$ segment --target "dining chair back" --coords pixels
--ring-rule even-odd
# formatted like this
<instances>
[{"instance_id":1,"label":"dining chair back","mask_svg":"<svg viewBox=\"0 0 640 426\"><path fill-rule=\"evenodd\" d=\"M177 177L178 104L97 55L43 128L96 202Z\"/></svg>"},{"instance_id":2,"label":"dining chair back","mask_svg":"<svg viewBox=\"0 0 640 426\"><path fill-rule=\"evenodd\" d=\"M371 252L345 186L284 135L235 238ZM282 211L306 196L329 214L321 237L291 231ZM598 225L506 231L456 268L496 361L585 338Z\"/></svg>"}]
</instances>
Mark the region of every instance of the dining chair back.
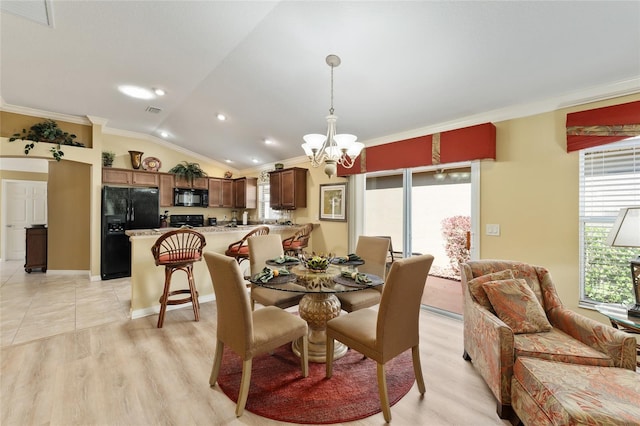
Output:
<instances>
[{"instance_id":1,"label":"dining chair back","mask_svg":"<svg viewBox=\"0 0 640 426\"><path fill-rule=\"evenodd\" d=\"M420 360L419 343L419 318L421 298L430 268L434 259L432 255L423 255L398 260L393 264L387 278L378 310L370 309L363 309L328 320L326 329L327 347L326 378L331 378L334 346L334 340L338 340L351 348L376 361L378 385L382 411L386 422L392 421L385 377L384 364L411 348L414 372L420 395L426 393Z\"/></svg>"},{"instance_id":2,"label":"dining chair back","mask_svg":"<svg viewBox=\"0 0 640 426\"><path fill-rule=\"evenodd\" d=\"M386 261L389 248L390 240L384 238L368 236L359 236L356 247L355 254L362 258L365 262L364 264L358 267L359 272L363 272L376 275L384 279L386 270Z\"/></svg>"},{"instance_id":3,"label":"dining chair back","mask_svg":"<svg viewBox=\"0 0 640 426\"><path fill-rule=\"evenodd\" d=\"M378 276L384 279L386 270L386 260L389 247L389 240L385 238L366 236L359 236L355 253L366 262L362 265L358 266L358 272L373 274ZM338 299L340 300L342 309L348 312L351 312L379 304L384 285L375 287L375 288L337 294Z\"/></svg>"},{"instance_id":4,"label":"dining chair back","mask_svg":"<svg viewBox=\"0 0 640 426\"><path fill-rule=\"evenodd\" d=\"M266 261L284 255L284 253L281 236L276 234L253 236L247 240L248 242L250 267L251 275L259 273L266 266ZM252 284L251 289L251 308L254 309L256 302L264 306L276 306L285 309L292 306L296 306L303 296L303 292L298 293L265 288ZM293 286L301 287L295 284L286 284L287 289Z\"/></svg>"},{"instance_id":5,"label":"dining chair back","mask_svg":"<svg viewBox=\"0 0 640 426\"><path fill-rule=\"evenodd\" d=\"M404 257L403 251L394 250L391 236L379 236L379 238L385 238L389 240L389 249L387 258L386 263L386 270L388 274L391 266L395 260L400 259ZM418 252L412 252L410 256L417 256L423 254Z\"/></svg>"},{"instance_id":6,"label":"dining chair back","mask_svg":"<svg viewBox=\"0 0 640 426\"><path fill-rule=\"evenodd\" d=\"M248 233L240 240L234 242L230 244L225 252L225 255L232 257L240 264L240 263L249 258L249 252L247 240L251 237L261 235L268 235L270 230L268 226L260 226L253 229Z\"/></svg>"},{"instance_id":7,"label":"dining chair back","mask_svg":"<svg viewBox=\"0 0 640 426\"><path fill-rule=\"evenodd\" d=\"M221 366L224 347L227 346L243 360L241 383L236 408L236 416L242 416L247 398L250 384L252 361L255 356L271 352L275 349L296 339L302 339L301 369L303 377L308 376L308 327L306 322L299 317L274 306L265 307L256 311L251 311L249 300L240 266L234 259L214 252L205 252L204 257L208 267L215 292L217 313L216 349L209 384L215 386Z\"/></svg>"},{"instance_id":8,"label":"dining chair back","mask_svg":"<svg viewBox=\"0 0 640 426\"><path fill-rule=\"evenodd\" d=\"M179 229L165 233L157 239L151 249L156 266L165 266L165 277L163 293L160 299L160 310L157 324L157 328L162 328L167 306L187 303L191 302L194 310L195 321L199 321L199 310L198 293L195 285L192 268L194 263L202 259L202 251L206 243L205 237L198 232L188 229ZM171 279L174 271L183 270L187 274L188 289L170 290ZM188 296L178 299L171 299L171 297L179 294L188 294Z\"/></svg>"}]
</instances>

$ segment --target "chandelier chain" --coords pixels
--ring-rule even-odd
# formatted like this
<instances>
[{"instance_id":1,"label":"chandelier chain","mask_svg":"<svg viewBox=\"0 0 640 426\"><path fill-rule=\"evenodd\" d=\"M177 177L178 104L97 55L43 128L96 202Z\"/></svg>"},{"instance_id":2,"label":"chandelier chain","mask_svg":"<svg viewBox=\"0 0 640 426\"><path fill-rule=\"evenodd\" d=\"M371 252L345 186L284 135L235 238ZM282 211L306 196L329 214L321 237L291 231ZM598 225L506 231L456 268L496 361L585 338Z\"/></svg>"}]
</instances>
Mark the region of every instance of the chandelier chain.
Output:
<instances>
[{"instance_id":1,"label":"chandelier chain","mask_svg":"<svg viewBox=\"0 0 640 426\"><path fill-rule=\"evenodd\" d=\"M331 84L330 103L330 107L329 111L332 116L334 113L334 106L333 108L334 100L334 65L330 65L331 71Z\"/></svg>"}]
</instances>

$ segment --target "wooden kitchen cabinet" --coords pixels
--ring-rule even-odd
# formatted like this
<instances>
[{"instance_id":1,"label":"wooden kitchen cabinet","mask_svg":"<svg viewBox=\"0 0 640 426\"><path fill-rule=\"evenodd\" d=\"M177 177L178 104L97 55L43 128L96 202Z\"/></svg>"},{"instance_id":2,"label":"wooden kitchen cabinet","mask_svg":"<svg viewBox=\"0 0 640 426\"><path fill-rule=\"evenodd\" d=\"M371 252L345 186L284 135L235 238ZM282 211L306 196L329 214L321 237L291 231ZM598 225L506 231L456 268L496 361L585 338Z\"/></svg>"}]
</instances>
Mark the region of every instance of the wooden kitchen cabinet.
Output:
<instances>
[{"instance_id":1,"label":"wooden kitchen cabinet","mask_svg":"<svg viewBox=\"0 0 640 426\"><path fill-rule=\"evenodd\" d=\"M280 210L291 210L299 208L303 208L307 206L307 169L301 168L289 168L270 172L270 208Z\"/></svg>"},{"instance_id":2,"label":"wooden kitchen cabinet","mask_svg":"<svg viewBox=\"0 0 640 426\"><path fill-rule=\"evenodd\" d=\"M169 207L173 206L174 192L174 174L162 173L159 176L159 197L160 207Z\"/></svg>"},{"instance_id":3,"label":"wooden kitchen cabinet","mask_svg":"<svg viewBox=\"0 0 640 426\"><path fill-rule=\"evenodd\" d=\"M131 183L134 185L144 186L151 187L159 187L159 178L158 173L153 172L139 171L132 171L132 176Z\"/></svg>"},{"instance_id":4,"label":"wooden kitchen cabinet","mask_svg":"<svg viewBox=\"0 0 640 426\"><path fill-rule=\"evenodd\" d=\"M257 178L240 178L234 180L234 208L253 209L257 208Z\"/></svg>"},{"instance_id":5,"label":"wooden kitchen cabinet","mask_svg":"<svg viewBox=\"0 0 640 426\"><path fill-rule=\"evenodd\" d=\"M130 185L132 182L132 171L127 169L107 168L102 168L102 180L103 184L107 183L114 184L119 184Z\"/></svg>"},{"instance_id":6,"label":"wooden kitchen cabinet","mask_svg":"<svg viewBox=\"0 0 640 426\"><path fill-rule=\"evenodd\" d=\"M209 178L196 178L191 182L188 180L180 177L176 175L175 178L175 188L198 189L209 189Z\"/></svg>"},{"instance_id":7,"label":"wooden kitchen cabinet","mask_svg":"<svg viewBox=\"0 0 640 426\"><path fill-rule=\"evenodd\" d=\"M209 207L218 207L233 208L234 198L233 189L234 191L233 181L229 179L215 178L208 178L209 188L209 199L208 203Z\"/></svg>"},{"instance_id":8,"label":"wooden kitchen cabinet","mask_svg":"<svg viewBox=\"0 0 640 426\"><path fill-rule=\"evenodd\" d=\"M47 227L35 226L30 228L26 228L26 242L25 263L24 267L26 272L31 273L34 268L41 268L42 272L46 272L47 268Z\"/></svg>"},{"instance_id":9,"label":"wooden kitchen cabinet","mask_svg":"<svg viewBox=\"0 0 640 426\"><path fill-rule=\"evenodd\" d=\"M158 173L152 172L126 169L110 168L102 168L102 184L115 184L150 187L159 187L159 180Z\"/></svg>"}]
</instances>

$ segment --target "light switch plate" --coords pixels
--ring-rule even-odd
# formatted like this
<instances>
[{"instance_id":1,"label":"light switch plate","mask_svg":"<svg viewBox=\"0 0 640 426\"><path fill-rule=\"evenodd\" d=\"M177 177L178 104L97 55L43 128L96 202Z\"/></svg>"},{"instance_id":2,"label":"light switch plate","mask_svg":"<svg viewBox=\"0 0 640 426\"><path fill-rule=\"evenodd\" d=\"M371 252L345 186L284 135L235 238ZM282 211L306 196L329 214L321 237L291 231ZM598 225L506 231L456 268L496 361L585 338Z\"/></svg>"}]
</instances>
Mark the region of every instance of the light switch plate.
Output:
<instances>
[{"instance_id":1,"label":"light switch plate","mask_svg":"<svg viewBox=\"0 0 640 426\"><path fill-rule=\"evenodd\" d=\"M486 235L489 236L499 236L500 234L500 225L498 224L487 224L486 227Z\"/></svg>"}]
</instances>

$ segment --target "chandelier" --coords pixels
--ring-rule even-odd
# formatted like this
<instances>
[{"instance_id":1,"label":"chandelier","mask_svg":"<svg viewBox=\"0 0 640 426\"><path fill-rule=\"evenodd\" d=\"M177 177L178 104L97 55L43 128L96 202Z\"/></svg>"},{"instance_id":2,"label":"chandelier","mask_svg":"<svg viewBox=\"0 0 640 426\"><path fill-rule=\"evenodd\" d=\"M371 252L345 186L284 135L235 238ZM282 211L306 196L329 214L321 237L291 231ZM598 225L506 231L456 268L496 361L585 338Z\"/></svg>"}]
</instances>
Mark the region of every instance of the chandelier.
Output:
<instances>
[{"instance_id":1,"label":"chandelier","mask_svg":"<svg viewBox=\"0 0 640 426\"><path fill-rule=\"evenodd\" d=\"M324 170L329 178L337 174L337 163L346 168L351 168L356 158L364 147L364 143L356 142L357 136L350 134L336 134L336 122L338 117L334 115L333 100L333 71L335 67L339 66L341 62L340 58L336 55L331 54L326 57L326 62L331 68L331 102L328 116L326 118L328 125L327 135L317 134L308 134L303 136L304 143L302 147L311 162L312 167L317 167L324 163L325 165Z\"/></svg>"}]
</instances>

